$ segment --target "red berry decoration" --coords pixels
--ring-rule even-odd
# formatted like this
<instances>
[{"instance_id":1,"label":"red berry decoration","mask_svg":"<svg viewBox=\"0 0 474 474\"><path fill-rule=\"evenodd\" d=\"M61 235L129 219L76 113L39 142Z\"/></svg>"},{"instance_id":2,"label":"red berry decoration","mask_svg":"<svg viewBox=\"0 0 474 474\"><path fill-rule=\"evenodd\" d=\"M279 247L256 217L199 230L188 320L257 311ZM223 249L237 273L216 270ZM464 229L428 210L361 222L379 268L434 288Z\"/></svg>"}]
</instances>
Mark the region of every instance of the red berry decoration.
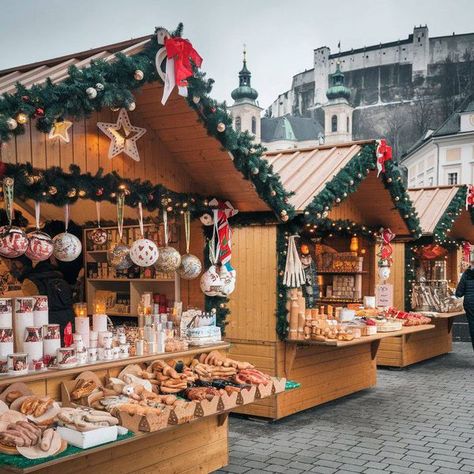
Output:
<instances>
[{"instance_id":1,"label":"red berry decoration","mask_svg":"<svg viewBox=\"0 0 474 474\"><path fill-rule=\"evenodd\" d=\"M98 196L102 196L104 192L104 189L102 188L98 188L96 192L97 197Z\"/></svg>"}]
</instances>

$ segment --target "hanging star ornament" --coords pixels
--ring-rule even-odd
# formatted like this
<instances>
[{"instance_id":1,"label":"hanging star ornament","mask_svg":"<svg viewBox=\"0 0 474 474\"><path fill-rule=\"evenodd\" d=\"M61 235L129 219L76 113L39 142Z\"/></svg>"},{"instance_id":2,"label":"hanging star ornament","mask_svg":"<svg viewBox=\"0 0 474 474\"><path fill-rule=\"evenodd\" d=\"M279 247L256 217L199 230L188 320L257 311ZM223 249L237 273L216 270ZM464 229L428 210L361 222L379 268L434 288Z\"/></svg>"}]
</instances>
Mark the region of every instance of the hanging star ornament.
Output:
<instances>
[{"instance_id":1,"label":"hanging star ornament","mask_svg":"<svg viewBox=\"0 0 474 474\"><path fill-rule=\"evenodd\" d=\"M73 124L72 122L65 120L59 120L55 121L49 133L49 139L53 139L57 137L66 143L70 143L70 139L68 130Z\"/></svg>"},{"instance_id":2,"label":"hanging star ornament","mask_svg":"<svg viewBox=\"0 0 474 474\"><path fill-rule=\"evenodd\" d=\"M123 152L137 162L140 160L138 149L136 144L137 140L143 136L146 132L146 129L138 127L132 125L128 116L126 109L122 108L119 113L116 123L97 122L97 126L102 132L111 139L108 154L108 158L112 158Z\"/></svg>"}]
</instances>

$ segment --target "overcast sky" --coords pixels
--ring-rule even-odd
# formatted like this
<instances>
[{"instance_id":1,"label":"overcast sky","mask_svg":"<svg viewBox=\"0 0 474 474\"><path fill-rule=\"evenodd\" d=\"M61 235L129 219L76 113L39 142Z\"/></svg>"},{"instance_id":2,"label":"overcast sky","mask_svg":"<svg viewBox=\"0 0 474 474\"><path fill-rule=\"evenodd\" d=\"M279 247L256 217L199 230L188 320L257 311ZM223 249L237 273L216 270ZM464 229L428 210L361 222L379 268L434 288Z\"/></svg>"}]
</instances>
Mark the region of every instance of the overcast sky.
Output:
<instances>
[{"instance_id":1,"label":"overcast sky","mask_svg":"<svg viewBox=\"0 0 474 474\"><path fill-rule=\"evenodd\" d=\"M337 1L303 0L61 0L0 0L0 69L60 56L148 34L154 31L154 26L164 26L172 31L181 20L184 24L184 37L189 38L204 60L202 69L216 80L213 95L216 99L231 101L230 92L237 84L237 74L241 66L242 43L247 43L249 69L252 73L252 85L258 90L260 105L266 107L281 93L290 88L292 75L312 67L312 49L325 45L336 51L339 39L343 50L407 38L415 24L428 24L430 37L474 31L474 0L468 0L341 0Z\"/></svg>"}]
</instances>

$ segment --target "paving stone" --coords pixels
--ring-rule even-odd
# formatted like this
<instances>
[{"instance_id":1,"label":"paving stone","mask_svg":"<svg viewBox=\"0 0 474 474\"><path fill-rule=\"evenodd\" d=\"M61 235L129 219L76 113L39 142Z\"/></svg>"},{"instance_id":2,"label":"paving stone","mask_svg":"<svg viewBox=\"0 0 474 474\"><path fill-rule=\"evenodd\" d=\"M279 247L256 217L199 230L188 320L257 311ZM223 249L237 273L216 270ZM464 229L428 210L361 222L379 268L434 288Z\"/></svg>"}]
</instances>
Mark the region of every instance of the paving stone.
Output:
<instances>
[{"instance_id":1,"label":"paving stone","mask_svg":"<svg viewBox=\"0 0 474 474\"><path fill-rule=\"evenodd\" d=\"M474 473L474 412L466 408L474 406L474 360L471 344L455 343L451 354L415 365L406 370L399 371L379 370L376 387L292 416L274 423L265 423L230 417L230 465L216 472L240 474L268 473L297 474L305 472L350 474L348 473L380 474L384 473L409 474L422 473L451 474L455 472ZM371 410L360 410L368 406Z\"/></svg>"}]
</instances>

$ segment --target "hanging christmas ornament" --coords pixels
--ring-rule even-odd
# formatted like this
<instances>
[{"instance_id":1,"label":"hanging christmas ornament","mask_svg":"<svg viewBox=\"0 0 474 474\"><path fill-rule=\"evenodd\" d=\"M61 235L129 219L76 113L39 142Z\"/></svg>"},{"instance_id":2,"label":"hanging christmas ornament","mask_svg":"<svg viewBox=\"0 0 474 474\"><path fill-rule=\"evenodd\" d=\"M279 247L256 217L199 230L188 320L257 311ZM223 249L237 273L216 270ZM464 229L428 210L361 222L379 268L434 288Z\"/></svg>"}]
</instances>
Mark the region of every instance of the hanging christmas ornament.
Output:
<instances>
[{"instance_id":1,"label":"hanging christmas ornament","mask_svg":"<svg viewBox=\"0 0 474 474\"><path fill-rule=\"evenodd\" d=\"M9 225L0 227L0 255L9 258L14 258L23 255L28 247L28 239L24 231L18 227L12 225L14 213L14 179L9 177L8 177L3 180L3 188L6 214L7 214Z\"/></svg>"},{"instance_id":2,"label":"hanging christmas ornament","mask_svg":"<svg viewBox=\"0 0 474 474\"><path fill-rule=\"evenodd\" d=\"M218 123L217 127L217 131L222 133L223 132L225 131L226 127L224 123L220 122L221 123Z\"/></svg>"},{"instance_id":3,"label":"hanging christmas ornament","mask_svg":"<svg viewBox=\"0 0 474 474\"><path fill-rule=\"evenodd\" d=\"M28 115L22 112L21 112L17 115L16 119L17 123L22 124L26 124L28 121Z\"/></svg>"},{"instance_id":4,"label":"hanging christmas ornament","mask_svg":"<svg viewBox=\"0 0 474 474\"><path fill-rule=\"evenodd\" d=\"M208 296L219 296L222 289L222 282L218 273L215 265L211 265L209 269L201 275L200 284L200 288L203 293Z\"/></svg>"},{"instance_id":5,"label":"hanging christmas ornament","mask_svg":"<svg viewBox=\"0 0 474 474\"><path fill-rule=\"evenodd\" d=\"M226 265L222 265L219 272L219 276L222 283L221 291L220 292L220 296L224 296L226 297L230 295L235 289L236 281L236 269L232 269L230 272L227 268Z\"/></svg>"},{"instance_id":6,"label":"hanging christmas ornament","mask_svg":"<svg viewBox=\"0 0 474 474\"><path fill-rule=\"evenodd\" d=\"M7 126L9 130L13 130L17 128L18 124L18 123L15 119L11 118L8 118L6 122Z\"/></svg>"},{"instance_id":7,"label":"hanging christmas ornament","mask_svg":"<svg viewBox=\"0 0 474 474\"><path fill-rule=\"evenodd\" d=\"M134 79L138 81L139 81L143 80L144 76L144 74L142 70L137 69L134 73Z\"/></svg>"},{"instance_id":8,"label":"hanging christmas ornament","mask_svg":"<svg viewBox=\"0 0 474 474\"><path fill-rule=\"evenodd\" d=\"M185 240L186 240L186 253L181 256L181 263L177 270L177 272L181 278L187 280L191 280L197 278L200 274L202 269L202 265L199 258L189 253L190 243L190 212L186 211L184 214Z\"/></svg>"},{"instance_id":9,"label":"hanging christmas ornament","mask_svg":"<svg viewBox=\"0 0 474 474\"><path fill-rule=\"evenodd\" d=\"M86 89L86 93L89 99L93 99L97 97L97 91L94 87L90 87Z\"/></svg>"},{"instance_id":10,"label":"hanging christmas ornament","mask_svg":"<svg viewBox=\"0 0 474 474\"><path fill-rule=\"evenodd\" d=\"M103 91L105 87L104 86L102 83L98 83L95 85L95 89L98 91Z\"/></svg>"},{"instance_id":11,"label":"hanging christmas ornament","mask_svg":"<svg viewBox=\"0 0 474 474\"><path fill-rule=\"evenodd\" d=\"M123 152L134 160L140 162L140 158L136 142L146 133L146 129L144 128L132 126L126 110L122 108L117 119L117 123L112 123L98 122L97 125L100 130L111 139L108 154L110 159L118 155Z\"/></svg>"},{"instance_id":12,"label":"hanging christmas ornament","mask_svg":"<svg viewBox=\"0 0 474 474\"><path fill-rule=\"evenodd\" d=\"M305 281L305 274L303 268L297 249L295 241L298 236L296 235L291 235L288 239L288 245L286 259L285 271L283 281L284 285L289 288L297 288L303 285Z\"/></svg>"},{"instance_id":13,"label":"hanging christmas ornament","mask_svg":"<svg viewBox=\"0 0 474 474\"><path fill-rule=\"evenodd\" d=\"M134 111L136 108L136 104L135 102L131 102L128 106L128 110L130 111Z\"/></svg>"},{"instance_id":14,"label":"hanging christmas ornament","mask_svg":"<svg viewBox=\"0 0 474 474\"><path fill-rule=\"evenodd\" d=\"M165 246L159 248L159 255L155 265L156 270L160 272L167 273L171 273L177 270L181 263L181 256L178 251L174 248L168 245L168 227L167 212L165 209L163 212L164 236L165 242Z\"/></svg>"},{"instance_id":15,"label":"hanging christmas ornament","mask_svg":"<svg viewBox=\"0 0 474 474\"><path fill-rule=\"evenodd\" d=\"M66 262L70 262L79 257L82 251L82 245L80 240L75 235L68 233L69 217L69 204L65 204L65 232L57 235L53 239L54 248L53 253L56 258L60 261Z\"/></svg>"},{"instance_id":16,"label":"hanging christmas ornament","mask_svg":"<svg viewBox=\"0 0 474 474\"><path fill-rule=\"evenodd\" d=\"M39 107L35 109L35 117L43 117L45 114L45 112L43 108Z\"/></svg>"},{"instance_id":17,"label":"hanging christmas ornament","mask_svg":"<svg viewBox=\"0 0 474 474\"><path fill-rule=\"evenodd\" d=\"M385 172L385 162L392 159L392 147L388 145L385 139L376 140L377 145L376 149L376 153L377 163L376 162L377 170L377 178L381 172ZM367 169L367 174L369 171Z\"/></svg>"},{"instance_id":18,"label":"hanging christmas ornament","mask_svg":"<svg viewBox=\"0 0 474 474\"><path fill-rule=\"evenodd\" d=\"M192 98L194 104L198 104L200 101L200 97L198 96L193 96L193 100Z\"/></svg>"},{"instance_id":19,"label":"hanging christmas ornament","mask_svg":"<svg viewBox=\"0 0 474 474\"><path fill-rule=\"evenodd\" d=\"M141 238L133 243L130 248L130 258L138 267L148 267L155 264L159 256L158 248L154 242L148 239L144 238L143 217L142 203L140 201L138 205L139 219L139 223Z\"/></svg>"},{"instance_id":20,"label":"hanging christmas ornament","mask_svg":"<svg viewBox=\"0 0 474 474\"><path fill-rule=\"evenodd\" d=\"M122 242L123 234L123 225L124 207L125 197L124 193L120 193L117 197L117 227L119 239L118 242L114 243L107 253L107 260L109 265L116 270L122 271L131 267L133 263L130 258L130 248Z\"/></svg>"},{"instance_id":21,"label":"hanging christmas ornament","mask_svg":"<svg viewBox=\"0 0 474 474\"><path fill-rule=\"evenodd\" d=\"M29 241L27 251L26 249L25 255L33 261L43 261L49 259L53 253L54 247L53 241L49 235L41 231L40 230L40 203L35 201L35 215L36 229L27 235Z\"/></svg>"},{"instance_id":22,"label":"hanging christmas ornament","mask_svg":"<svg viewBox=\"0 0 474 474\"><path fill-rule=\"evenodd\" d=\"M97 219L98 227L91 232L89 233L89 237L92 243L96 245L102 245L106 243L107 242L107 238L108 236L107 231L101 228L100 217L100 208L101 204L100 201L97 201L96 204Z\"/></svg>"},{"instance_id":23,"label":"hanging christmas ornament","mask_svg":"<svg viewBox=\"0 0 474 474\"><path fill-rule=\"evenodd\" d=\"M69 129L73 124L72 122L65 120L58 120L54 122L54 123L49 133L49 138L51 139L58 138L64 142L68 144L70 140L69 133Z\"/></svg>"}]
</instances>

